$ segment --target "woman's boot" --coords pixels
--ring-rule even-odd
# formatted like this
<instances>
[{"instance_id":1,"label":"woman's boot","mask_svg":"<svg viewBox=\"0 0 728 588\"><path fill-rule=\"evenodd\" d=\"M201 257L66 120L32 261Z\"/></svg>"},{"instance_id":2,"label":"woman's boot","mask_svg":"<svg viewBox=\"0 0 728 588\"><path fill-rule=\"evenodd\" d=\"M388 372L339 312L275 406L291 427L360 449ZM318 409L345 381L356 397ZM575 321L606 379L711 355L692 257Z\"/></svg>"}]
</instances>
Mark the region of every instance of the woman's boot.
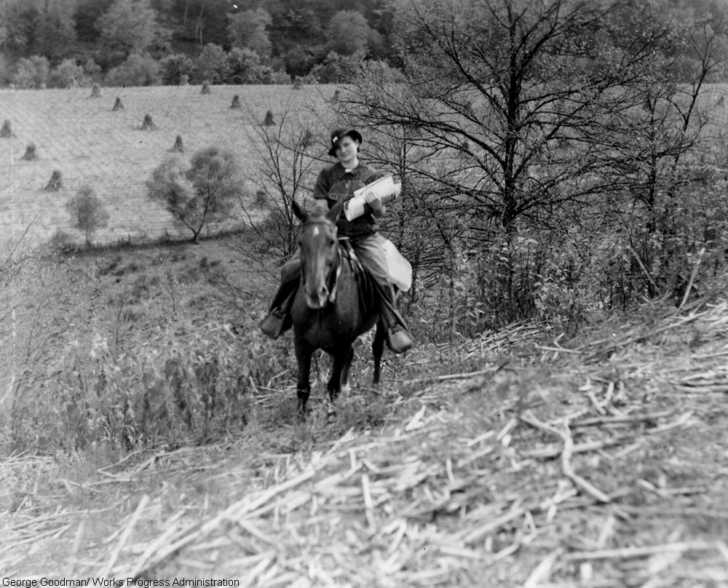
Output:
<instances>
[{"instance_id":1,"label":"woman's boot","mask_svg":"<svg viewBox=\"0 0 728 588\"><path fill-rule=\"evenodd\" d=\"M381 302L381 314L387 333L387 342L390 349L395 353L403 353L412 347L413 343L412 338L407 329L406 323L401 315L397 310L395 304L395 294L394 287L390 285L385 287L379 286Z\"/></svg>"},{"instance_id":2,"label":"woman's boot","mask_svg":"<svg viewBox=\"0 0 728 588\"><path fill-rule=\"evenodd\" d=\"M274 297L269 313L260 323L260 327L264 334L274 339L280 337L291 325L290 310L294 299L298 284L298 278L287 282L283 282L280 286Z\"/></svg>"}]
</instances>

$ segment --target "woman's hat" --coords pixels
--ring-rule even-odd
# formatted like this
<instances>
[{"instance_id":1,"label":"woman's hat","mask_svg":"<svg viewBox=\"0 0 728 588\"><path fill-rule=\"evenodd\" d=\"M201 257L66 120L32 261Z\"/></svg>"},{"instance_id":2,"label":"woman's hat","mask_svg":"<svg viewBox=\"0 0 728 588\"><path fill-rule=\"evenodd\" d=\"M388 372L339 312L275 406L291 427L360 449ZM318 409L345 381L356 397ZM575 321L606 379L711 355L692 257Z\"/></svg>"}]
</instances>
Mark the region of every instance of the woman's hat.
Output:
<instances>
[{"instance_id":1,"label":"woman's hat","mask_svg":"<svg viewBox=\"0 0 728 588\"><path fill-rule=\"evenodd\" d=\"M362 143L363 139L361 134L357 131L353 129L349 130L343 129L337 129L332 132L331 137L331 147L328 153L331 156L336 156L336 151L339 141L345 137L349 137L360 144Z\"/></svg>"}]
</instances>

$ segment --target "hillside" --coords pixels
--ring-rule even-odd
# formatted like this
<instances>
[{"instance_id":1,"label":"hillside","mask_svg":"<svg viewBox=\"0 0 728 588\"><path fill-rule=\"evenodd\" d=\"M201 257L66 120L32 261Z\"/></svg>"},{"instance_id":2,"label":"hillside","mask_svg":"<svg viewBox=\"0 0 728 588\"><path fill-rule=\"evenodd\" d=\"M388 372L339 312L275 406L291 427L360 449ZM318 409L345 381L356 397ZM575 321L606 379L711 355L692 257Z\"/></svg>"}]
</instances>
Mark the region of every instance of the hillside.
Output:
<instances>
[{"instance_id":1,"label":"hillside","mask_svg":"<svg viewBox=\"0 0 728 588\"><path fill-rule=\"evenodd\" d=\"M728 391L728 301L723 280L682 310L655 301L626 316L616 316L568 341L539 325L518 325L453 345L421 344L403 359L388 357L384 383L378 391L368 386L368 352L359 348L354 393L341 400L338 421L328 426L315 401L313 415L305 425L297 424L291 362L268 385L245 388L243 425L213 444L170 446L115 454L98 445L79 452L10 456L0 469L4 491L0 567L12 578L51 574L74 578L103 575L154 580L181 578L241 578L241 586L727 586L728 484L725 398ZM289 341L262 343L257 352L263 359L273 347L283 353ZM189 248L187 260L177 259L188 268L199 264L198 250ZM122 266L133 261L125 252Z\"/></svg>"},{"instance_id":2,"label":"hillside","mask_svg":"<svg viewBox=\"0 0 728 588\"><path fill-rule=\"evenodd\" d=\"M259 154L254 126L261 124L267 110L271 110L277 123L286 112L290 121L311 127L312 133L325 135L328 128L326 101L335 90L326 86L308 86L296 91L289 86L214 86L208 95L201 94L199 86L137 88L103 88L101 98L91 98L89 88L62 90L0 90L0 119L10 121L15 137L0 139L0 217L3 229L0 252L16 241L31 225L25 243L36 244L46 241L59 229L78 235L70 226L65 204L83 184L89 184L106 204L110 214L109 227L98 232L96 240L101 243L126 239L152 239L177 230L167 212L147 198L145 183L152 171L169 153L177 135L182 135L187 157L199 149L214 146L230 149L240 161L251 198L259 187ZM61 170L65 186L60 192L50 193L42 191L54 169ZM29 142L36 145L38 160L24 162L21 158ZM152 132L139 130L145 114L150 114L158 128ZM111 112L116 96L121 98L125 110ZM230 109L234 94L240 95L241 110ZM242 218L238 211L230 223L239 222Z\"/></svg>"}]
</instances>

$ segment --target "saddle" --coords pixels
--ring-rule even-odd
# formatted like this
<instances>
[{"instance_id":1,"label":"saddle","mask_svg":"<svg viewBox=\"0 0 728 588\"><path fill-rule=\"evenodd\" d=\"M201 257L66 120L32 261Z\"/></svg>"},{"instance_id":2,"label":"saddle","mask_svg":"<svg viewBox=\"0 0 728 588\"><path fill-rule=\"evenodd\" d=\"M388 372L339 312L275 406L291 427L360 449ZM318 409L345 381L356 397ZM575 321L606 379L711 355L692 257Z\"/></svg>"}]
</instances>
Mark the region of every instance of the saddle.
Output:
<instances>
[{"instance_id":1,"label":"saddle","mask_svg":"<svg viewBox=\"0 0 728 588\"><path fill-rule=\"evenodd\" d=\"M339 236L338 239L339 245L339 249L342 255L343 259L347 261L354 272L366 272L359 258L356 253L350 237L344 236Z\"/></svg>"}]
</instances>

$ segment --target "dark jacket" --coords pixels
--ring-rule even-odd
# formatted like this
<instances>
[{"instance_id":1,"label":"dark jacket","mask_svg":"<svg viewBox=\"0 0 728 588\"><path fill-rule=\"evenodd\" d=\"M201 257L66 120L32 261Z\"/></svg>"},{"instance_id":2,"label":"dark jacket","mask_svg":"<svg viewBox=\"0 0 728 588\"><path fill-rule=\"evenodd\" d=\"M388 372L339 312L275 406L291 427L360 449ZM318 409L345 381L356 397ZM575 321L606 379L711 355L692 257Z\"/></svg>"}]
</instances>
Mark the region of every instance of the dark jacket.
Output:
<instances>
[{"instance_id":1,"label":"dark jacket","mask_svg":"<svg viewBox=\"0 0 728 588\"><path fill-rule=\"evenodd\" d=\"M332 166L322 170L318 177L313 193L315 199L326 201L330 210L337 202L345 202L352 198L354 191L381 177L386 174L376 171L362 163L347 173L341 163L337 163ZM371 208L366 204L364 215L348 222L342 213L337 225L339 235L349 237L353 239L365 237L376 233L379 227Z\"/></svg>"}]
</instances>

